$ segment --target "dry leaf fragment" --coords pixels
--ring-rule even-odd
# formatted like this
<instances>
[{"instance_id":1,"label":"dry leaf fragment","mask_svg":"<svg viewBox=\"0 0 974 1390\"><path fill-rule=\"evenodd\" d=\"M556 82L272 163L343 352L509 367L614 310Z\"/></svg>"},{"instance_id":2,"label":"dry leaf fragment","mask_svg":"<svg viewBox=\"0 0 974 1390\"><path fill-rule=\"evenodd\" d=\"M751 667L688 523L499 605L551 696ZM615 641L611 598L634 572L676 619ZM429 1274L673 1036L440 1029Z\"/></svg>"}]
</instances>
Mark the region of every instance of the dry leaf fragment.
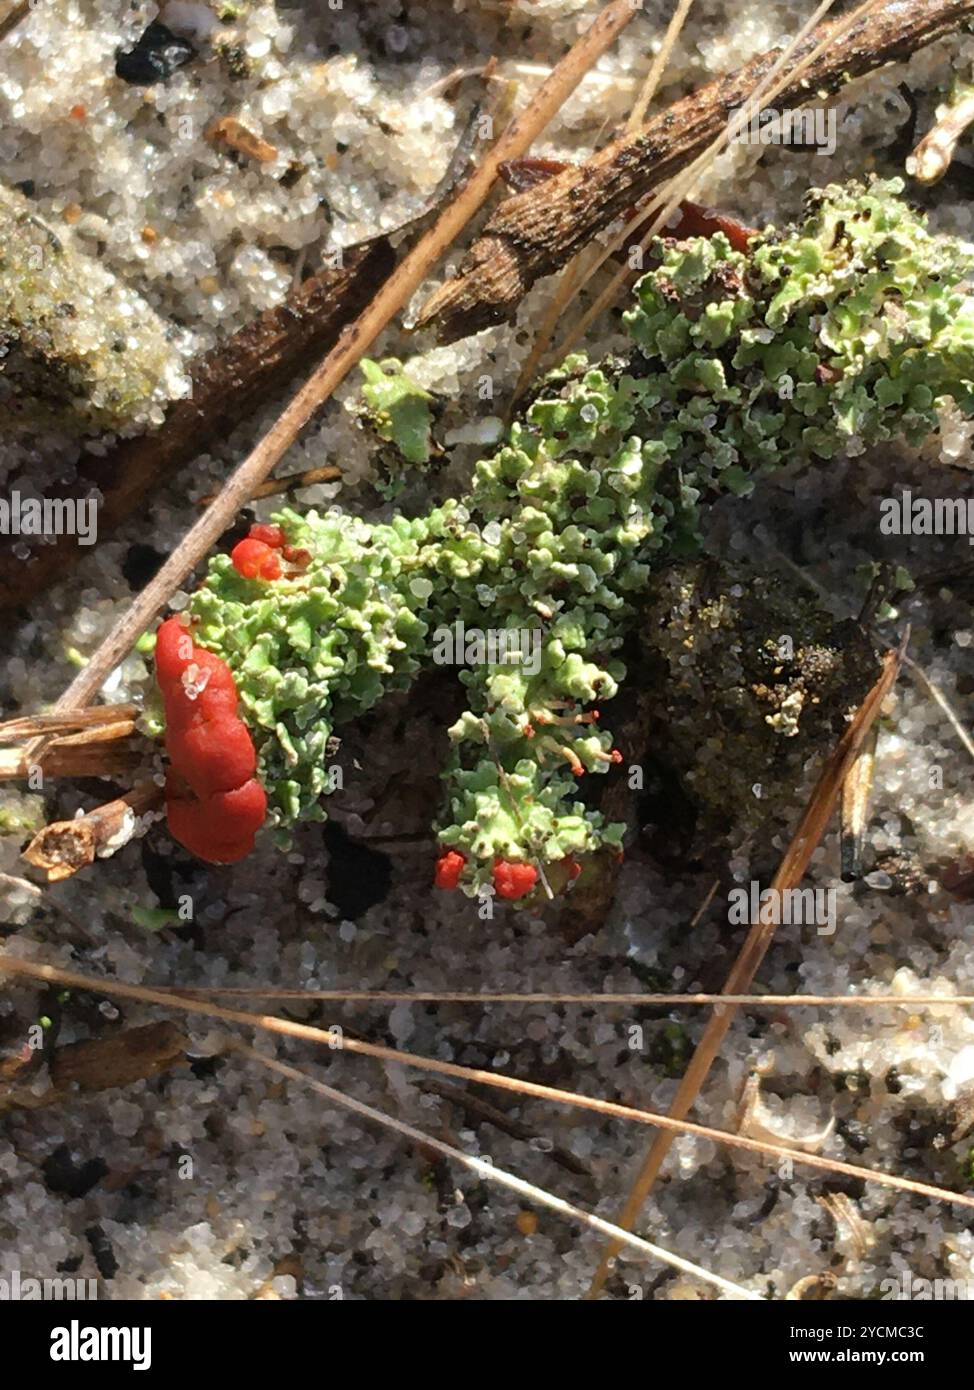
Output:
<instances>
[{"instance_id":1,"label":"dry leaf fragment","mask_svg":"<svg viewBox=\"0 0 974 1390\"><path fill-rule=\"evenodd\" d=\"M204 137L211 145L227 147L259 163L271 163L277 158L278 152L276 147L250 130L234 117L226 116L215 119L204 130Z\"/></svg>"},{"instance_id":2,"label":"dry leaf fragment","mask_svg":"<svg viewBox=\"0 0 974 1390\"><path fill-rule=\"evenodd\" d=\"M835 1128L835 1117L831 1116L824 1128L817 1132L799 1136L786 1133L777 1125L778 1117L772 1114L765 1105L760 1089L761 1079L757 1073L752 1073L745 1085L738 1113L738 1132L744 1136L761 1140L778 1145L785 1144L789 1147L811 1153L820 1152L831 1137Z\"/></svg>"}]
</instances>

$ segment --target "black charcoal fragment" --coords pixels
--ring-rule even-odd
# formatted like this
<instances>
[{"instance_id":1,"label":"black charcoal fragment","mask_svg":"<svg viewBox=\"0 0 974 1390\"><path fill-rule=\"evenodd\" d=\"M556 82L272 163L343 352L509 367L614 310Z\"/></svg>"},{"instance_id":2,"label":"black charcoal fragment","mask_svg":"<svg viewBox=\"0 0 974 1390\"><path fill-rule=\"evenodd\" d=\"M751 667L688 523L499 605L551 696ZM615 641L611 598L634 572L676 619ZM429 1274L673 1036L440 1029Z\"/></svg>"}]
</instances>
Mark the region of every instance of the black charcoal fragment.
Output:
<instances>
[{"instance_id":1,"label":"black charcoal fragment","mask_svg":"<svg viewBox=\"0 0 974 1390\"><path fill-rule=\"evenodd\" d=\"M119 52L116 57L115 72L117 76L131 85L146 86L165 81L177 71L196 57L196 49L188 40L175 34L164 25L154 20L149 24L136 43L131 49Z\"/></svg>"}]
</instances>

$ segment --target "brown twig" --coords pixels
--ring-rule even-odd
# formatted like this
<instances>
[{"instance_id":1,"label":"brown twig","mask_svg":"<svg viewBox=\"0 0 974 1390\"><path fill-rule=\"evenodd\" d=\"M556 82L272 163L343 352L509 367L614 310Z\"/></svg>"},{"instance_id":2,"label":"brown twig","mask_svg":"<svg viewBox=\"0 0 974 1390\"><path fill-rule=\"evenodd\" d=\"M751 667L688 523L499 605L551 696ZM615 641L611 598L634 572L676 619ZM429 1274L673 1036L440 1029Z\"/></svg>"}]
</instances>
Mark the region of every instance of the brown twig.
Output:
<instances>
[{"instance_id":1,"label":"brown twig","mask_svg":"<svg viewBox=\"0 0 974 1390\"><path fill-rule=\"evenodd\" d=\"M625 124L626 133L638 130L645 123L646 115L686 21L694 0L676 0L676 4L663 40Z\"/></svg>"},{"instance_id":2,"label":"brown twig","mask_svg":"<svg viewBox=\"0 0 974 1390\"><path fill-rule=\"evenodd\" d=\"M40 772L41 765L36 758L40 740L44 743L43 775L70 777L115 776L137 767L145 755L145 741L135 734L138 706L121 704L67 711L63 714L21 717L0 724L0 744L22 745L15 747L0 747L0 780L30 779Z\"/></svg>"},{"instance_id":3,"label":"brown twig","mask_svg":"<svg viewBox=\"0 0 974 1390\"><path fill-rule=\"evenodd\" d=\"M25 18L32 8L31 0L18 0L18 3L13 4L0 20L0 40L4 39Z\"/></svg>"},{"instance_id":4,"label":"brown twig","mask_svg":"<svg viewBox=\"0 0 974 1390\"><path fill-rule=\"evenodd\" d=\"M943 712L965 750L972 759L974 759L974 741L940 688L914 659L905 654L904 666L915 683L928 694Z\"/></svg>"},{"instance_id":5,"label":"brown twig","mask_svg":"<svg viewBox=\"0 0 974 1390\"><path fill-rule=\"evenodd\" d=\"M839 800L844 781L859 754L899 673L906 643L899 650L887 653L880 678L869 692L826 765L771 886L777 894L795 888L802 879ZM695 1050L668 1113L671 1119L683 1120L692 1108L736 1015L737 1007L724 1004L716 1008ZM776 927L771 909L763 909L751 927L725 985L725 994L747 993L773 939ZM655 1182L672 1143L673 1131L658 1133L616 1224L630 1230ZM605 1251L589 1291L588 1298L598 1298L619 1248L611 1245Z\"/></svg>"},{"instance_id":6,"label":"brown twig","mask_svg":"<svg viewBox=\"0 0 974 1390\"><path fill-rule=\"evenodd\" d=\"M336 465L327 465L300 472L270 479L256 487L251 495L251 500L257 500L271 496L281 495L290 491L320 483L336 481L342 476L341 468ZM209 505L220 495L213 492L200 500L200 505Z\"/></svg>"},{"instance_id":7,"label":"brown twig","mask_svg":"<svg viewBox=\"0 0 974 1390\"><path fill-rule=\"evenodd\" d=\"M180 987L158 986L186 996L206 998L271 999L301 999L309 1002L363 1003L384 1006L399 1003L442 1003L481 1006L496 1004L531 1006L536 1005L620 1006L628 1008L738 1006L749 1009L770 1008L834 1007L908 1009L949 1007L974 1008L974 995L910 994L843 995L777 994L647 993L643 991L587 992L530 991L526 992L390 990L313 990L270 986L202 987Z\"/></svg>"},{"instance_id":8,"label":"brown twig","mask_svg":"<svg viewBox=\"0 0 974 1390\"><path fill-rule=\"evenodd\" d=\"M623 134L585 162L546 181L542 187L508 198L497 210L463 260L457 276L436 290L419 311L417 328L435 324L440 341L452 341L511 318L536 280L559 269L623 212L691 163L726 126L731 111L743 105L783 52L780 46L677 102L649 122L637 135ZM903 61L918 49L959 28L974 15L974 0L904 0L864 16L838 44L822 53L809 70L781 90L780 105L801 106L814 94L826 97L841 89L846 83L892 61ZM789 66L794 68L846 20L839 19L818 26L796 50Z\"/></svg>"},{"instance_id":9,"label":"brown twig","mask_svg":"<svg viewBox=\"0 0 974 1390\"><path fill-rule=\"evenodd\" d=\"M947 172L951 164L958 144L974 121L974 95L968 87L963 93L947 106L928 133L918 144L906 161L906 171L920 183L929 186L938 183Z\"/></svg>"},{"instance_id":10,"label":"brown twig","mask_svg":"<svg viewBox=\"0 0 974 1390\"><path fill-rule=\"evenodd\" d=\"M0 744L17 743L36 736L50 734L67 736L77 732L96 729L106 725L110 726L122 721L134 722L141 713L140 707L134 704L118 704L68 710L55 714L17 717L0 724Z\"/></svg>"},{"instance_id":11,"label":"brown twig","mask_svg":"<svg viewBox=\"0 0 974 1390\"><path fill-rule=\"evenodd\" d=\"M96 695L106 677L155 618L169 597L186 579L290 447L306 425L392 319L402 309L489 194L501 163L521 155L557 112L591 65L636 14L629 0L612 0L557 66L522 114L513 120L455 198L391 274L374 299L342 335L338 343L297 392L277 420L229 478L219 496L185 536L166 562L105 638L83 671L74 679L55 709L86 704Z\"/></svg>"},{"instance_id":12,"label":"brown twig","mask_svg":"<svg viewBox=\"0 0 974 1390\"><path fill-rule=\"evenodd\" d=\"M519 1121L504 1111L461 1087L442 1081L433 1081L425 1083L423 1090L455 1105L475 1120L492 1125L518 1141L529 1142L538 1137L537 1131ZM567 1149L555 1144L550 1151L550 1157L554 1163L576 1176L591 1177L591 1170Z\"/></svg>"},{"instance_id":13,"label":"brown twig","mask_svg":"<svg viewBox=\"0 0 974 1390\"><path fill-rule=\"evenodd\" d=\"M841 876L844 882L853 882L862 877L864 849L875 769L878 734L878 727L874 726L843 783L840 814Z\"/></svg>"},{"instance_id":14,"label":"brown twig","mask_svg":"<svg viewBox=\"0 0 974 1390\"><path fill-rule=\"evenodd\" d=\"M20 781L52 777L74 778L95 777L116 777L132 771L144 759L145 745L141 741L125 737L122 732L125 726L119 726L119 732L112 743L101 739L78 743L55 740L43 751L43 763L38 762L37 756L26 749L0 749L0 781Z\"/></svg>"},{"instance_id":15,"label":"brown twig","mask_svg":"<svg viewBox=\"0 0 974 1390\"><path fill-rule=\"evenodd\" d=\"M588 277L589 269L584 251L571 259L566 265L536 332L531 349L522 366L512 394L511 409L527 391L551 343L565 307ZM628 133L635 132L644 124L647 112L694 0L678 0L659 50L655 57L636 101L626 121L624 129Z\"/></svg>"},{"instance_id":16,"label":"brown twig","mask_svg":"<svg viewBox=\"0 0 974 1390\"><path fill-rule=\"evenodd\" d=\"M32 865L45 871L49 882L57 882L69 877L99 857L108 857L133 837L139 826L139 818L161 806L163 798L162 789L152 782L141 784L125 795L72 820L52 823L46 826L34 837L22 856Z\"/></svg>"}]
</instances>

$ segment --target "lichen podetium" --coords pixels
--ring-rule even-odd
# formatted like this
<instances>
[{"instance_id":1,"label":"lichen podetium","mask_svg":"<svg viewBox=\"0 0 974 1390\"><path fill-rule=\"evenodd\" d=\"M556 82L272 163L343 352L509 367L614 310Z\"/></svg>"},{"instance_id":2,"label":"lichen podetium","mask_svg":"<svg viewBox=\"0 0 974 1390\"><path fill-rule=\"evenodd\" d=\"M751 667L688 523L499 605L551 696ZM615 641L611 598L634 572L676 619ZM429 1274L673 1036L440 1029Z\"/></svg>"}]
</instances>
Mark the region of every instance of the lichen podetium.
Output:
<instances>
[{"instance_id":1,"label":"lichen podetium","mask_svg":"<svg viewBox=\"0 0 974 1390\"><path fill-rule=\"evenodd\" d=\"M800 226L760 233L743 254L722 236L655 245L655 267L640 280L625 320L634 345L629 356L591 365L580 355L563 362L497 452L477 465L469 493L420 515L372 524L340 513L281 511L276 518L290 551L276 578L246 578L221 554L191 601L195 641L226 661L236 677L242 710L253 735L272 820L283 833L297 821L324 818L328 743L335 730L431 665L435 632L460 622L466 630L514 632L504 659L460 670L470 706L449 731L453 750L446 770L439 881L474 895L490 884L502 897L525 897L548 865L556 879L575 875L579 858L603 847L619 849L624 831L578 800L578 777L605 771L618 756L600 715L626 673L618 655L655 567L697 549L702 510L723 492L744 493L779 463L851 455L896 436L915 444L934 432L948 396L966 414L974 407L974 299L963 283L974 265L974 246L932 234L899 197L903 185L896 181L813 191Z\"/></svg>"}]
</instances>

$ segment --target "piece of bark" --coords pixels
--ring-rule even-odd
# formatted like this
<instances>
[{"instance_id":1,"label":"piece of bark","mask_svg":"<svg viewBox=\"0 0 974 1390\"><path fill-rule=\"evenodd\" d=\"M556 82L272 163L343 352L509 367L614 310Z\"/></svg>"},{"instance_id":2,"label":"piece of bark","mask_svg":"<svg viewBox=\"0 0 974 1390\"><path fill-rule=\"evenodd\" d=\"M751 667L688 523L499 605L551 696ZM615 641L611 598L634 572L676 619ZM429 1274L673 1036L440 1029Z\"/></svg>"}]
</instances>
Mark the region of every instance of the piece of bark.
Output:
<instances>
[{"instance_id":1,"label":"piece of bark","mask_svg":"<svg viewBox=\"0 0 974 1390\"><path fill-rule=\"evenodd\" d=\"M439 342L450 342L511 319L535 281L560 269L618 216L687 166L723 131L732 115L768 73L783 51L781 46L753 60L734 73L720 77L669 107L634 134L624 133L588 160L502 202L462 261L457 275L434 292L420 310L415 327L435 326ZM774 98L775 109L800 106L814 96L824 99L841 89L846 83L891 62L905 60L922 47L974 19L974 0L900 0L864 17ZM834 30L839 20L819 25L794 52L789 64L790 71Z\"/></svg>"},{"instance_id":2,"label":"piece of bark","mask_svg":"<svg viewBox=\"0 0 974 1390\"><path fill-rule=\"evenodd\" d=\"M25 781L40 770L43 777L83 778L88 777L116 777L132 771L144 760L147 745L145 739L125 737L120 731L125 727L120 725L112 742L93 740L80 743L57 741L46 747L42 758L33 756L25 749L0 749L0 781Z\"/></svg>"},{"instance_id":3,"label":"piece of bark","mask_svg":"<svg viewBox=\"0 0 974 1390\"><path fill-rule=\"evenodd\" d=\"M148 741L136 733L136 722L140 712L137 706L120 704L66 711L62 714L20 717L0 724L0 745L10 743L20 746L0 747L0 779L29 779L42 766L44 775L68 777L115 776L131 771L145 759ZM38 738L45 740L43 762L36 751Z\"/></svg>"},{"instance_id":4,"label":"piece of bark","mask_svg":"<svg viewBox=\"0 0 974 1390\"><path fill-rule=\"evenodd\" d=\"M68 710L55 714L16 717L0 724L0 744L17 743L44 734L58 735L65 737L79 732L92 731L124 721L135 722L141 713L141 707L135 704L117 704Z\"/></svg>"},{"instance_id":5,"label":"piece of bark","mask_svg":"<svg viewBox=\"0 0 974 1390\"><path fill-rule=\"evenodd\" d=\"M50 1087L38 1092L26 1084L0 1084L0 1113L12 1109L38 1109L64 1102L80 1092L92 1093L133 1084L185 1063L189 1039L172 1021L165 1020L126 1030L114 1036L77 1042L56 1048L50 1058Z\"/></svg>"},{"instance_id":6,"label":"piece of bark","mask_svg":"<svg viewBox=\"0 0 974 1390\"><path fill-rule=\"evenodd\" d=\"M173 1022L166 1020L125 1030L117 1036L77 1042L55 1049L50 1065L52 1079L57 1089L76 1088L87 1091L97 1091L131 1084L136 1081L149 1078L181 1061L188 1046L187 1038Z\"/></svg>"},{"instance_id":7,"label":"piece of bark","mask_svg":"<svg viewBox=\"0 0 974 1390\"><path fill-rule=\"evenodd\" d=\"M34 837L22 856L32 865L45 871L49 882L57 882L69 877L99 857L108 857L130 840L138 828L139 817L161 806L163 798L163 790L153 782L140 784L131 792L72 820L52 823L46 826Z\"/></svg>"},{"instance_id":8,"label":"piece of bark","mask_svg":"<svg viewBox=\"0 0 974 1390\"><path fill-rule=\"evenodd\" d=\"M224 437L305 364L336 343L343 328L357 316L392 269L396 256L385 236L346 250L342 267L328 267L301 284L282 305L266 311L191 364L192 396L173 403L162 426L152 434L121 440L104 456L85 453L78 463L79 481L68 495L82 499L95 487L102 493L98 508L99 539L104 537L132 515L157 483L197 457L213 440ZM66 535L20 559L10 553L0 558L0 612L15 609L62 577L78 555L77 539Z\"/></svg>"}]
</instances>

